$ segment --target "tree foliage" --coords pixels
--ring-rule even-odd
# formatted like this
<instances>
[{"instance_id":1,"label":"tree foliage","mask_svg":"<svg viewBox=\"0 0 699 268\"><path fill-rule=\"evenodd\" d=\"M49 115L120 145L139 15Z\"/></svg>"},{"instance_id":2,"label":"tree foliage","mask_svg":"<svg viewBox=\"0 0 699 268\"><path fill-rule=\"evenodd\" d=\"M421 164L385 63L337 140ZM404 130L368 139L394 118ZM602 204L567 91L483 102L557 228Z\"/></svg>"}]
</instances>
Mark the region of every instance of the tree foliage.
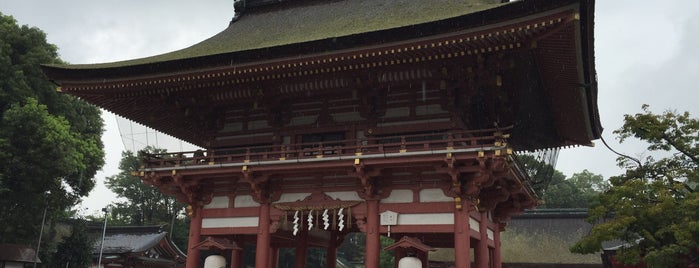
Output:
<instances>
[{"instance_id":1,"label":"tree foliage","mask_svg":"<svg viewBox=\"0 0 699 268\"><path fill-rule=\"evenodd\" d=\"M529 177L531 180L532 188L539 197L542 197L550 185L558 183L565 180L565 175L559 171L548 161L544 160L543 157L525 153L521 154L517 153L515 156L517 163Z\"/></svg>"},{"instance_id":2,"label":"tree foliage","mask_svg":"<svg viewBox=\"0 0 699 268\"><path fill-rule=\"evenodd\" d=\"M583 170L582 172L573 174L570 178L566 178L563 174L557 171L558 175L554 175L554 178L548 187L544 189L541 197L543 201L541 208L587 208L592 204L594 197L599 193L604 191L609 188L609 183L604 179L602 175L595 174L587 170Z\"/></svg>"},{"instance_id":3,"label":"tree foliage","mask_svg":"<svg viewBox=\"0 0 699 268\"><path fill-rule=\"evenodd\" d=\"M188 237L188 219L182 216L182 212L185 205L178 202L175 197L165 195L156 188L152 186L144 184L140 178L132 174L140 168L140 160L133 152L127 151L122 153L122 158L119 165L120 173L106 178L106 186L124 200L113 203L114 207L110 221L112 224L141 225L170 225L172 231L173 239L178 246L182 249L186 249ZM144 150L151 153L162 153L165 151L148 147Z\"/></svg>"},{"instance_id":4,"label":"tree foliage","mask_svg":"<svg viewBox=\"0 0 699 268\"><path fill-rule=\"evenodd\" d=\"M517 162L530 177L532 181L534 191L540 199L540 203L539 208L587 208L591 203L594 196L607 189L609 185L602 175L594 174L587 170L573 174L570 178L566 178L566 176L552 165L527 154L516 154Z\"/></svg>"},{"instance_id":5,"label":"tree foliage","mask_svg":"<svg viewBox=\"0 0 699 268\"><path fill-rule=\"evenodd\" d=\"M99 109L70 96L57 93L54 85L45 78L39 64L61 63L55 46L47 43L45 34L39 29L26 26L18 26L13 17L0 14L0 80L0 160L0 204L0 242L27 244L35 244L37 239L44 207L49 206L47 222L51 221L88 194L95 184L94 176L104 163L103 145L100 139L103 125Z\"/></svg>"},{"instance_id":6,"label":"tree foliage","mask_svg":"<svg viewBox=\"0 0 699 268\"><path fill-rule=\"evenodd\" d=\"M598 196L598 203L590 209L590 220L599 223L594 226L591 233L573 246L572 251L580 253L593 253L600 250L602 241L621 240L626 245L617 252L617 258L624 263L636 263L643 261L652 267L686 267L688 260L699 258L699 195L696 191L699 180L698 160L699 154L699 121L686 112L682 113L667 111L661 114L653 114L645 104L642 113L625 116L623 126L615 132L622 142L630 138L635 138L647 142L647 148L651 155L639 160L622 157L617 160L619 165L627 170L623 174L610 178L611 188Z\"/></svg>"},{"instance_id":7,"label":"tree foliage","mask_svg":"<svg viewBox=\"0 0 699 268\"><path fill-rule=\"evenodd\" d=\"M72 223L72 227L71 234L58 244L56 252L54 255L53 261L54 265L62 267L89 267L92 262L92 251L94 243L94 238L88 235L88 229L84 220L74 220Z\"/></svg>"}]
</instances>

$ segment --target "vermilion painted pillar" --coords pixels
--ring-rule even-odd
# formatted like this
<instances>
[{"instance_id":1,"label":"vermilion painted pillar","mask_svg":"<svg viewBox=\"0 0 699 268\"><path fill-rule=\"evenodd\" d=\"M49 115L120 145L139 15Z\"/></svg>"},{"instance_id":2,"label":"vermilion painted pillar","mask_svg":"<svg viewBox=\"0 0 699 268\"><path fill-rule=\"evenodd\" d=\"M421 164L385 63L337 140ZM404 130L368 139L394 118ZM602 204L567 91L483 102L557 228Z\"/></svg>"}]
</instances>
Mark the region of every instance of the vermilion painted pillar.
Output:
<instances>
[{"instance_id":1,"label":"vermilion painted pillar","mask_svg":"<svg viewBox=\"0 0 699 268\"><path fill-rule=\"evenodd\" d=\"M242 250L231 250L231 259L230 268L238 268L242 267Z\"/></svg>"},{"instance_id":2,"label":"vermilion painted pillar","mask_svg":"<svg viewBox=\"0 0 699 268\"><path fill-rule=\"evenodd\" d=\"M365 268L379 268L379 264L380 262L379 258L380 254L380 241L379 218L378 208L379 200L367 200L366 231L366 243L365 264Z\"/></svg>"},{"instance_id":3,"label":"vermilion painted pillar","mask_svg":"<svg viewBox=\"0 0 699 268\"><path fill-rule=\"evenodd\" d=\"M333 231L331 231L330 235L329 244L327 249L326 258L326 268L336 268L337 250L338 245L337 242L337 232Z\"/></svg>"},{"instance_id":4,"label":"vermilion painted pillar","mask_svg":"<svg viewBox=\"0 0 699 268\"><path fill-rule=\"evenodd\" d=\"M475 264L476 268L488 268L489 261L488 242L487 229L488 223L487 212L480 212L479 235L479 242L474 250L475 260Z\"/></svg>"},{"instance_id":5,"label":"vermilion painted pillar","mask_svg":"<svg viewBox=\"0 0 699 268\"><path fill-rule=\"evenodd\" d=\"M470 231L469 214L468 210L471 206L470 201L464 200L461 208L455 208L454 213L454 248L455 268L470 268Z\"/></svg>"},{"instance_id":6,"label":"vermilion painted pillar","mask_svg":"<svg viewBox=\"0 0 699 268\"><path fill-rule=\"evenodd\" d=\"M270 257L270 267L278 267L279 255L279 248L277 247L272 247Z\"/></svg>"},{"instance_id":7,"label":"vermilion painted pillar","mask_svg":"<svg viewBox=\"0 0 699 268\"><path fill-rule=\"evenodd\" d=\"M202 206L192 206L192 215L190 223L190 227L188 244L186 264L186 268L199 268L200 264L199 261L200 257L200 253L198 249L194 249L194 246L201 242L202 213Z\"/></svg>"},{"instance_id":8,"label":"vermilion painted pillar","mask_svg":"<svg viewBox=\"0 0 699 268\"><path fill-rule=\"evenodd\" d=\"M258 231L256 249L255 268L269 268L269 259L271 239L270 228L270 203L262 203L259 208L259 216Z\"/></svg>"},{"instance_id":9,"label":"vermilion painted pillar","mask_svg":"<svg viewBox=\"0 0 699 268\"><path fill-rule=\"evenodd\" d=\"M502 268L501 247L501 240L500 242L501 234L501 230L503 229L501 223L496 224L493 231L494 235L493 234L494 239L493 260L493 268Z\"/></svg>"},{"instance_id":10,"label":"vermilion painted pillar","mask_svg":"<svg viewBox=\"0 0 699 268\"><path fill-rule=\"evenodd\" d=\"M299 231L299 238L297 242L295 253L295 263L294 268L306 268L307 261L308 239L308 231L307 226L303 225Z\"/></svg>"}]
</instances>

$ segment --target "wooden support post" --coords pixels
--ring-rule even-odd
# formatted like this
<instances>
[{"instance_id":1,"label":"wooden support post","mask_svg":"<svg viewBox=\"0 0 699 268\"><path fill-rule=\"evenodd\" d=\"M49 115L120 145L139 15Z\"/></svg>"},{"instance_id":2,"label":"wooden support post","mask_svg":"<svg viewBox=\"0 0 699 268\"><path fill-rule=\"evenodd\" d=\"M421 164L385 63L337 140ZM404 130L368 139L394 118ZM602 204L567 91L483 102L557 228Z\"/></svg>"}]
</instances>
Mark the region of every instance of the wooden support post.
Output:
<instances>
[{"instance_id":1,"label":"wooden support post","mask_svg":"<svg viewBox=\"0 0 699 268\"><path fill-rule=\"evenodd\" d=\"M194 246L201 242L202 213L202 207L194 205L192 207L192 214L190 226L187 255L186 264L186 268L200 268L199 258L200 260L200 252L198 249L194 249Z\"/></svg>"},{"instance_id":2,"label":"wooden support post","mask_svg":"<svg viewBox=\"0 0 699 268\"><path fill-rule=\"evenodd\" d=\"M278 266L279 262L279 247L275 247L277 246L273 247L272 246L270 257L270 267L274 268L275 267L280 267Z\"/></svg>"},{"instance_id":3,"label":"wooden support post","mask_svg":"<svg viewBox=\"0 0 699 268\"><path fill-rule=\"evenodd\" d=\"M295 249L295 261L294 268L306 268L307 262L308 240L308 230L306 226L302 225L299 231L299 238L297 241Z\"/></svg>"},{"instance_id":4,"label":"wooden support post","mask_svg":"<svg viewBox=\"0 0 699 268\"><path fill-rule=\"evenodd\" d=\"M335 231L331 231L330 234L329 244L327 249L326 268L336 268L337 258L337 249L339 245L338 246L337 239L337 232Z\"/></svg>"},{"instance_id":5,"label":"wooden support post","mask_svg":"<svg viewBox=\"0 0 699 268\"><path fill-rule=\"evenodd\" d=\"M479 240L477 245L474 249L475 260L475 264L476 268L488 268L489 261L488 242L487 230L488 224L487 212L480 212L479 236Z\"/></svg>"},{"instance_id":6,"label":"wooden support post","mask_svg":"<svg viewBox=\"0 0 699 268\"><path fill-rule=\"evenodd\" d=\"M256 249L255 268L269 268L269 259L271 239L270 226L270 205L268 202L260 203L259 212L259 222Z\"/></svg>"},{"instance_id":7,"label":"wooden support post","mask_svg":"<svg viewBox=\"0 0 699 268\"><path fill-rule=\"evenodd\" d=\"M379 200L372 199L366 201L367 206L366 221L366 243L365 264L365 268L379 268L379 258L381 249L380 244L379 216L378 209Z\"/></svg>"},{"instance_id":8,"label":"wooden support post","mask_svg":"<svg viewBox=\"0 0 699 268\"><path fill-rule=\"evenodd\" d=\"M495 268L502 268L501 247L501 232L503 228L503 227L502 223L498 223L496 224L495 225L495 229L493 230L494 236L493 263L492 267Z\"/></svg>"},{"instance_id":9,"label":"wooden support post","mask_svg":"<svg viewBox=\"0 0 699 268\"><path fill-rule=\"evenodd\" d=\"M231 250L231 257L230 268L241 268L242 266L242 249L240 250Z\"/></svg>"},{"instance_id":10,"label":"wooden support post","mask_svg":"<svg viewBox=\"0 0 699 268\"><path fill-rule=\"evenodd\" d=\"M422 263L422 267L425 268L429 268L429 259L428 254L430 253L426 252L418 251L417 253L417 257L419 258Z\"/></svg>"},{"instance_id":11,"label":"wooden support post","mask_svg":"<svg viewBox=\"0 0 699 268\"><path fill-rule=\"evenodd\" d=\"M455 267L462 268L470 268L471 263L470 258L470 234L469 209L471 206L469 199L464 199L461 208L455 208L454 213L454 249Z\"/></svg>"}]
</instances>

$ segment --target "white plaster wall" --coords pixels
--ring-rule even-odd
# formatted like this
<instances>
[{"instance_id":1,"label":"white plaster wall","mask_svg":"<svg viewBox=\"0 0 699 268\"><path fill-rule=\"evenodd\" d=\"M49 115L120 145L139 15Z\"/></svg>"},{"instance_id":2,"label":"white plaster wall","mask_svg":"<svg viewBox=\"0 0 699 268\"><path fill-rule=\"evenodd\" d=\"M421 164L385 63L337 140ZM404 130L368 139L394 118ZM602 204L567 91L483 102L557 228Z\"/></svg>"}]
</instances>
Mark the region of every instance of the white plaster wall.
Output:
<instances>
[{"instance_id":1,"label":"white plaster wall","mask_svg":"<svg viewBox=\"0 0 699 268\"><path fill-rule=\"evenodd\" d=\"M454 213L421 213L419 214L398 214L398 225L416 225L433 224L437 225L442 224L454 224Z\"/></svg>"},{"instance_id":2,"label":"white plaster wall","mask_svg":"<svg viewBox=\"0 0 699 268\"><path fill-rule=\"evenodd\" d=\"M477 220L471 217L469 217L470 230L471 229L476 231L480 231L480 222Z\"/></svg>"},{"instance_id":3,"label":"white plaster wall","mask_svg":"<svg viewBox=\"0 0 699 268\"><path fill-rule=\"evenodd\" d=\"M313 123L317 120L317 116L297 116L299 117L294 117L289 121L292 121L288 124L291 126L296 126L312 124Z\"/></svg>"},{"instance_id":4,"label":"white plaster wall","mask_svg":"<svg viewBox=\"0 0 699 268\"><path fill-rule=\"evenodd\" d=\"M419 196L420 198L420 202L426 203L431 202L452 202L455 200L454 199L445 195L442 189L437 188L434 188L430 189L424 189L420 190Z\"/></svg>"},{"instance_id":5,"label":"white plaster wall","mask_svg":"<svg viewBox=\"0 0 699 268\"><path fill-rule=\"evenodd\" d=\"M338 113L333 116L335 121L340 123L345 122L347 122L358 121L362 119L359 113L360 112L347 112L345 113Z\"/></svg>"},{"instance_id":6,"label":"white plaster wall","mask_svg":"<svg viewBox=\"0 0 699 268\"><path fill-rule=\"evenodd\" d=\"M416 107L416 115L427 115L445 113L447 112L440 107L442 106L438 104L434 104L432 105L421 105Z\"/></svg>"},{"instance_id":7,"label":"white plaster wall","mask_svg":"<svg viewBox=\"0 0 699 268\"><path fill-rule=\"evenodd\" d=\"M259 222L259 217L228 217L226 218L206 218L202 219L202 228L216 228L237 227L257 227Z\"/></svg>"},{"instance_id":8,"label":"white plaster wall","mask_svg":"<svg viewBox=\"0 0 699 268\"><path fill-rule=\"evenodd\" d=\"M238 208L249 207L258 207L261 205L252 199L254 198L250 195L240 195L235 197L234 202L234 207Z\"/></svg>"},{"instance_id":9,"label":"white plaster wall","mask_svg":"<svg viewBox=\"0 0 699 268\"><path fill-rule=\"evenodd\" d=\"M386 112L384 116L385 118L402 117L408 116L410 113L410 109L407 107L400 107L398 108L392 108L386 109Z\"/></svg>"},{"instance_id":10,"label":"white plaster wall","mask_svg":"<svg viewBox=\"0 0 699 268\"><path fill-rule=\"evenodd\" d=\"M304 199L311 195L311 193L285 193L281 195L279 200L276 203L290 202L299 201Z\"/></svg>"},{"instance_id":11,"label":"white plaster wall","mask_svg":"<svg viewBox=\"0 0 699 268\"><path fill-rule=\"evenodd\" d=\"M228 208L229 202L229 197L227 196L217 196L213 197L210 203L204 206L205 209L222 208Z\"/></svg>"},{"instance_id":12,"label":"white plaster wall","mask_svg":"<svg viewBox=\"0 0 699 268\"><path fill-rule=\"evenodd\" d=\"M413 191L408 189L400 189L396 190L392 190L389 196L388 197L381 200L381 203L412 203L413 201Z\"/></svg>"},{"instance_id":13,"label":"white plaster wall","mask_svg":"<svg viewBox=\"0 0 699 268\"><path fill-rule=\"evenodd\" d=\"M340 200L345 201L361 201L364 199L361 199L356 191L340 191L338 192L326 192L325 194L331 197L331 198Z\"/></svg>"}]
</instances>

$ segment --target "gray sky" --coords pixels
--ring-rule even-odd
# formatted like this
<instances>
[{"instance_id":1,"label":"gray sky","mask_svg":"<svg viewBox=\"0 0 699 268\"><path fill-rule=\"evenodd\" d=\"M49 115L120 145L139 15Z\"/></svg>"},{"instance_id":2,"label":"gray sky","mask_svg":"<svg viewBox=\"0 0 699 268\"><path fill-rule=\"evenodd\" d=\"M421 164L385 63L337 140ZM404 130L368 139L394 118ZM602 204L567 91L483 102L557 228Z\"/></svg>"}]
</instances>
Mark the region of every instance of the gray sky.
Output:
<instances>
[{"instance_id":1,"label":"gray sky","mask_svg":"<svg viewBox=\"0 0 699 268\"><path fill-rule=\"evenodd\" d=\"M649 104L653 112L661 112L667 110L690 111L695 117L699 116L699 90L696 86L699 74L699 11L699 1L691 0L657 1L647 0L598 0L596 5L595 32L596 63L599 83L599 110L604 130L603 137L616 150L635 157L646 153L644 144L631 141L619 144L612 132L621 126L624 114L640 113L642 104ZM225 29L232 16L232 0L150 0L146 1L126 0L1 0L0 12L15 17L19 24L38 27L47 33L48 41L58 46L61 58L71 63L97 63L130 59L160 54L192 45ZM569 176L585 169L608 177L622 173L615 163L616 157L598 139L595 146L561 150L557 168ZM107 155L106 165L97 176L98 186L82 204L83 214L94 214L116 197L102 185L103 178L118 173L118 164L123 146L114 115L105 112L106 131L103 138Z\"/></svg>"}]
</instances>

